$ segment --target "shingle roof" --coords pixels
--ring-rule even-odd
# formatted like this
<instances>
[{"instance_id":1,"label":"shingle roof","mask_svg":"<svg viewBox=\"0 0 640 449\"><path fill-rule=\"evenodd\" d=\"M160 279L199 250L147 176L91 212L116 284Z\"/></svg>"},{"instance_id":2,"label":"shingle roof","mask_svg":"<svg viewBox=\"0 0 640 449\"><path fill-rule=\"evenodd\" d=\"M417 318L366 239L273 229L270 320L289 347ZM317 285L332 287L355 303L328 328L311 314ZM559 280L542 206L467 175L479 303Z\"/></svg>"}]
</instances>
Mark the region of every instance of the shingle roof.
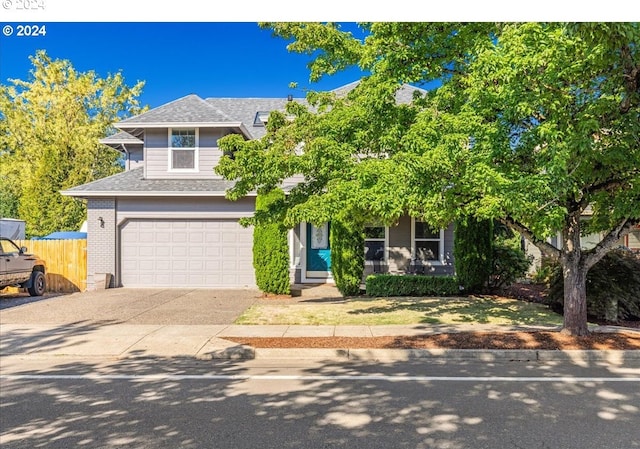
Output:
<instances>
[{"instance_id":1,"label":"shingle roof","mask_svg":"<svg viewBox=\"0 0 640 449\"><path fill-rule=\"evenodd\" d=\"M216 109L224 110L234 121L238 121L243 123L248 131L255 140L264 136L266 132L264 126L254 126L255 117L258 112L270 112L276 110L284 111L288 99L284 98L207 98L206 102ZM296 98L292 101L306 103L305 99Z\"/></svg>"},{"instance_id":2,"label":"shingle roof","mask_svg":"<svg viewBox=\"0 0 640 449\"><path fill-rule=\"evenodd\" d=\"M143 125L163 123L171 124L192 123L212 123L231 122L235 121L231 117L221 110L208 103L196 95L192 94L170 102L134 117L123 120L116 124L116 127L123 129L134 128Z\"/></svg>"},{"instance_id":3,"label":"shingle roof","mask_svg":"<svg viewBox=\"0 0 640 449\"><path fill-rule=\"evenodd\" d=\"M266 113L276 110L284 110L287 100L283 98L208 98L204 100L196 95L191 94L158 107L137 116L123 120L116 124L116 127L124 130L144 127L152 125L193 124L243 124L247 132L254 138L260 138L266 133L263 126L254 126L256 114L260 112ZM398 90L397 97L399 103L408 103L412 101L414 91L427 92L423 90L409 85L404 85ZM360 81L355 81L332 91L339 95L345 95L358 85ZM305 99L297 97L294 101L306 103Z\"/></svg>"},{"instance_id":4,"label":"shingle roof","mask_svg":"<svg viewBox=\"0 0 640 449\"><path fill-rule=\"evenodd\" d=\"M83 198L101 196L145 196L149 195L176 196L192 195L205 196L223 196L227 190L233 186L235 182L218 179L143 179L143 168L137 168L72 188L60 193L65 195Z\"/></svg>"},{"instance_id":5,"label":"shingle roof","mask_svg":"<svg viewBox=\"0 0 640 449\"><path fill-rule=\"evenodd\" d=\"M120 144L143 144L142 140L124 131L120 131L120 132L102 139L100 139L100 143L109 145Z\"/></svg>"},{"instance_id":6,"label":"shingle roof","mask_svg":"<svg viewBox=\"0 0 640 449\"><path fill-rule=\"evenodd\" d=\"M403 84L396 93L396 101L400 104L407 104L413 102L413 96L416 91L423 95L428 92L423 89L406 84ZM338 96L346 96L349 92L357 87L360 82L359 80L335 89L332 91Z\"/></svg>"}]
</instances>

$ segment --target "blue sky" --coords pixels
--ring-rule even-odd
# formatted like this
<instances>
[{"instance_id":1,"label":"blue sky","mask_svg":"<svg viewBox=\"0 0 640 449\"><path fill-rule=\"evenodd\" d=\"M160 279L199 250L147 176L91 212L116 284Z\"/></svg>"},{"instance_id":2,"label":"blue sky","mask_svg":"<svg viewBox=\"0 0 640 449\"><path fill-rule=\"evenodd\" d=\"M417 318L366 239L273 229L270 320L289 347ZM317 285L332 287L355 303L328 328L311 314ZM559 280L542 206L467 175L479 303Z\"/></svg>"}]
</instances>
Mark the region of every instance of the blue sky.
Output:
<instances>
[{"instance_id":1,"label":"blue sky","mask_svg":"<svg viewBox=\"0 0 640 449\"><path fill-rule=\"evenodd\" d=\"M632 20L627 16L626 0L609 0L605 11L597 0L540 0L534 4L501 0L438 2L403 0L375 4L358 0L328 0L303 6L299 0L244 0L238 3L195 0L180 3L121 0L1 0L0 8L0 83L7 84L9 78L28 79L30 67L29 56L44 48L52 58L69 60L78 71L94 70L101 76L121 71L129 85L141 79L146 82L141 98L142 103L154 107L192 93L205 97L269 97L304 96L305 89L329 90L359 79L360 73L356 69L310 84L307 66L311 56L288 53L286 49L287 42L258 27L257 21L339 21L345 29L361 35L355 21L442 21L603 20ZM18 36L18 27L33 24L46 27L46 36ZM298 82L298 89L289 87L290 82ZM11 33L5 33L6 26L11 26Z\"/></svg>"},{"instance_id":2,"label":"blue sky","mask_svg":"<svg viewBox=\"0 0 640 449\"><path fill-rule=\"evenodd\" d=\"M287 41L273 36L270 30L262 29L254 22L170 23L102 22L40 22L46 26L46 36L18 37L15 31L20 23L9 23L15 30L11 36L0 35L0 80L5 85L10 78L27 79L31 68L29 56L44 48L53 59L68 59L78 71L94 70L101 76L121 71L130 86L141 79L146 82L141 99L142 103L154 107L183 96L193 93L203 97L269 97L304 96L304 89L332 89L353 81L360 76L356 69L327 78L310 85L307 66L311 56L289 53L286 49ZM355 23L344 23L344 28L362 35ZM298 89L289 88L290 82L298 82Z\"/></svg>"}]
</instances>

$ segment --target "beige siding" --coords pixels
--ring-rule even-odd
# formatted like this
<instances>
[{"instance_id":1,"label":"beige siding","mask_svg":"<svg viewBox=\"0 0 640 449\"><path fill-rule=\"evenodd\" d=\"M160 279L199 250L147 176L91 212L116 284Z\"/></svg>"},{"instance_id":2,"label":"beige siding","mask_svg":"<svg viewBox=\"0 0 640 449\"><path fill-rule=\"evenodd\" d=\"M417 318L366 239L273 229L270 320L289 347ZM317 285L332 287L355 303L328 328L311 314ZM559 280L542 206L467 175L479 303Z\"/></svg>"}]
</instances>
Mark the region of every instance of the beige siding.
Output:
<instances>
[{"instance_id":1,"label":"beige siding","mask_svg":"<svg viewBox=\"0 0 640 449\"><path fill-rule=\"evenodd\" d=\"M215 174L213 169L218 163L222 155L222 153L218 147L218 140L221 136L221 130L212 128L200 128L198 132L198 170L193 172L175 171L169 171L168 127L159 129L148 129L145 133L146 171L146 175L147 179L204 179L208 178L221 179L221 177Z\"/></svg>"},{"instance_id":2,"label":"beige siding","mask_svg":"<svg viewBox=\"0 0 640 449\"><path fill-rule=\"evenodd\" d=\"M117 204L117 216L118 224L129 218L222 218L226 217L238 218L252 215L255 208L255 197L246 197L236 201L229 201L221 197L206 197L160 198L152 197L150 198L119 198Z\"/></svg>"},{"instance_id":3,"label":"beige siding","mask_svg":"<svg viewBox=\"0 0 640 449\"><path fill-rule=\"evenodd\" d=\"M128 154L127 165L126 170L132 170L143 166L144 162L143 151L143 145L127 145Z\"/></svg>"}]
</instances>

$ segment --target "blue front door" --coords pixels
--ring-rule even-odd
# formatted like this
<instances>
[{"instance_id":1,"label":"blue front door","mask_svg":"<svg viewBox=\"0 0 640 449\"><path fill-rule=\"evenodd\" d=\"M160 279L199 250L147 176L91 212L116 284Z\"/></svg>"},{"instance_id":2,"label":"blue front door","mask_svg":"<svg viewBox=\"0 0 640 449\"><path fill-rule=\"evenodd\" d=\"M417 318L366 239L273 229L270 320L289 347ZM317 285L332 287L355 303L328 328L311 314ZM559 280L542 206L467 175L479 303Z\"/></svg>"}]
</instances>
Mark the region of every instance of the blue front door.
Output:
<instances>
[{"instance_id":1,"label":"blue front door","mask_svg":"<svg viewBox=\"0 0 640 449\"><path fill-rule=\"evenodd\" d=\"M330 272L331 268L330 233L330 224L326 223L318 227L311 224L307 224L306 253L306 265L307 277L312 278L317 277L322 278L326 278Z\"/></svg>"}]
</instances>

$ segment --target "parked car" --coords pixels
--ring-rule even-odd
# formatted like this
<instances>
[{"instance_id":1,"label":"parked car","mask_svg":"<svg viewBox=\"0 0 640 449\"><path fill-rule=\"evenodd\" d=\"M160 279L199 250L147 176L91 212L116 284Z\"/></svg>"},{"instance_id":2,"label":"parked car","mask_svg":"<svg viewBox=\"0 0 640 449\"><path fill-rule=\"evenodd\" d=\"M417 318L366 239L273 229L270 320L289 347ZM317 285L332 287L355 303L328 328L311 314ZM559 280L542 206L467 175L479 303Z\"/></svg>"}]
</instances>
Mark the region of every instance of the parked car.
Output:
<instances>
[{"instance_id":1,"label":"parked car","mask_svg":"<svg viewBox=\"0 0 640 449\"><path fill-rule=\"evenodd\" d=\"M11 240L7 238L0 238L0 289L10 286L22 288L26 288L31 296L40 296L44 294L46 287L45 273L46 269L45 262L35 255L27 253L27 247L19 247Z\"/></svg>"}]
</instances>

